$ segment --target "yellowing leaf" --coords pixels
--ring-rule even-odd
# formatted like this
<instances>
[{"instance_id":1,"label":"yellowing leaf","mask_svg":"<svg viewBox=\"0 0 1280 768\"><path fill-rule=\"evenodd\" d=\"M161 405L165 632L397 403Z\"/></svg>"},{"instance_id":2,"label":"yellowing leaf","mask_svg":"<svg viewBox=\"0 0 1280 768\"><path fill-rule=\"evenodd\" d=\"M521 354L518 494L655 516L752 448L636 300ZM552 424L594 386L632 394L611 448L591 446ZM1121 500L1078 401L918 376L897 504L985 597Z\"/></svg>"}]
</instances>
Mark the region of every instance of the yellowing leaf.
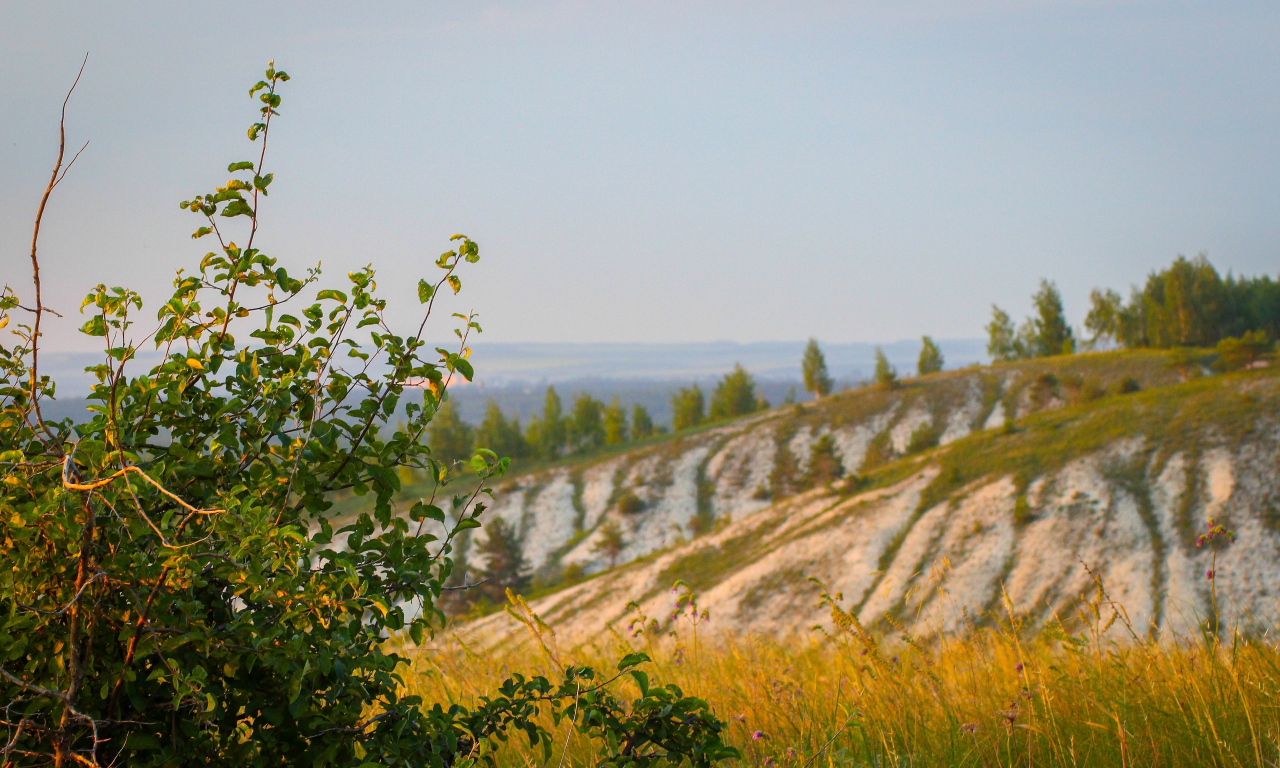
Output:
<instances>
[{"instance_id":1,"label":"yellowing leaf","mask_svg":"<svg viewBox=\"0 0 1280 768\"><path fill-rule=\"evenodd\" d=\"M204 366L198 359L192 358L188 358L186 362L187 366L193 369L198 370L204 370Z\"/></svg>"}]
</instances>

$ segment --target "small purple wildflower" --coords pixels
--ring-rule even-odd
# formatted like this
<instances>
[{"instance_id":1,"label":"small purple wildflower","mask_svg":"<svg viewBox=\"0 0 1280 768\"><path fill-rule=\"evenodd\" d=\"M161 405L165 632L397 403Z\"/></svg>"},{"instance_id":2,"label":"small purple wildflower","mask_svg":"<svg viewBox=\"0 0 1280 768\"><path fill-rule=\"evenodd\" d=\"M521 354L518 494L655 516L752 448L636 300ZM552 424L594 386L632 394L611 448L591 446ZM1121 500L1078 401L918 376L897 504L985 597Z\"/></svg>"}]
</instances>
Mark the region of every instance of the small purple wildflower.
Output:
<instances>
[{"instance_id":1,"label":"small purple wildflower","mask_svg":"<svg viewBox=\"0 0 1280 768\"><path fill-rule=\"evenodd\" d=\"M1023 672L1024 668L1024 663L1020 662L1016 664L1015 671L1019 673Z\"/></svg>"},{"instance_id":2,"label":"small purple wildflower","mask_svg":"<svg viewBox=\"0 0 1280 768\"><path fill-rule=\"evenodd\" d=\"M751 737L753 741L768 740L769 736L762 731L758 730L753 732L752 737Z\"/></svg>"},{"instance_id":3,"label":"small purple wildflower","mask_svg":"<svg viewBox=\"0 0 1280 768\"><path fill-rule=\"evenodd\" d=\"M1214 579L1215 574L1214 570L1211 569L1206 572L1206 578L1210 580Z\"/></svg>"}]
</instances>

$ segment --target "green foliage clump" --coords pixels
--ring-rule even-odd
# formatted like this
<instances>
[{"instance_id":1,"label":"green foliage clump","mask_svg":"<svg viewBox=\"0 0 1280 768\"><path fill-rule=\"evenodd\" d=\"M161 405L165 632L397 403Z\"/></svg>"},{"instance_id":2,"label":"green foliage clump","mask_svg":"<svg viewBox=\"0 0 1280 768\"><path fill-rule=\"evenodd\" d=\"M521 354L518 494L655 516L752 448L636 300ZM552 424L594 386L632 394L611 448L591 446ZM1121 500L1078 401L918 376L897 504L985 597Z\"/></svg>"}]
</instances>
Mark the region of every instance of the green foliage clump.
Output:
<instances>
[{"instance_id":1,"label":"green foliage clump","mask_svg":"<svg viewBox=\"0 0 1280 768\"><path fill-rule=\"evenodd\" d=\"M428 429L428 443L435 458L450 465L467 460L471 457L475 439L474 432L470 425L462 421L452 403L446 400L437 410Z\"/></svg>"},{"instance_id":2,"label":"green foliage clump","mask_svg":"<svg viewBox=\"0 0 1280 768\"><path fill-rule=\"evenodd\" d=\"M810 449L809 462L802 483L803 487L808 488L818 487L827 485L843 477L845 472L839 457L835 441L831 435L827 434L821 436Z\"/></svg>"},{"instance_id":3,"label":"green foliage clump","mask_svg":"<svg viewBox=\"0 0 1280 768\"><path fill-rule=\"evenodd\" d=\"M1074 337L1072 329L1066 320L1061 296L1056 286L1052 281L1042 280L1040 288L1032 298L1036 314L1032 320L1034 331L1034 340L1033 355L1039 357L1047 357L1062 354L1070 354L1074 352Z\"/></svg>"},{"instance_id":4,"label":"green foliage clump","mask_svg":"<svg viewBox=\"0 0 1280 768\"><path fill-rule=\"evenodd\" d=\"M584 392L575 396L573 412L569 422L569 438L574 450L578 452L585 452L597 449L605 444L606 438L604 420L604 404Z\"/></svg>"},{"instance_id":5,"label":"green foliage clump","mask_svg":"<svg viewBox=\"0 0 1280 768\"><path fill-rule=\"evenodd\" d=\"M987 325L988 337L988 354L996 361L1009 361L1074 353L1075 343L1073 332L1066 320L1060 293L1053 282L1042 279L1039 290L1031 298L1036 312L1035 316L1028 318L1016 329L1008 313L993 305L991 322Z\"/></svg>"},{"instance_id":6,"label":"green foliage clump","mask_svg":"<svg viewBox=\"0 0 1280 768\"><path fill-rule=\"evenodd\" d=\"M911 432L906 448L907 454L914 454L937 446L940 439L940 432L933 422L927 421L922 423Z\"/></svg>"},{"instance_id":7,"label":"green foliage clump","mask_svg":"<svg viewBox=\"0 0 1280 768\"><path fill-rule=\"evenodd\" d=\"M476 547L484 562L481 573L487 581L479 587L480 593L494 602L502 602L508 589L518 594L527 589L531 580L524 560L522 545L516 529L501 518L495 518L484 525L485 539Z\"/></svg>"},{"instance_id":8,"label":"green foliage clump","mask_svg":"<svg viewBox=\"0 0 1280 768\"><path fill-rule=\"evenodd\" d=\"M1265 332L1273 338L1280 334L1280 283L1267 276L1252 278L1229 276L1224 280L1205 256L1192 259L1179 256L1168 268L1150 274L1141 289L1134 287L1126 304L1114 290L1095 290L1091 295L1091 309L1085 323L1096 339L1110 338L1130 348L1214 347L1220 340L1252 331Z\"/></svg>"},{"instance_id":9,"label":"green foliage clump","mask_svg":"<svg viewBox=\"0 0 1280 768\"><path fill-rule=\"evenodd\" d=\"M875 366L873 376L873 380L875 384L883 388L891 388L897 385L897 371L889 362L887 357L881 348L877 346L875 353Z\"/></svg>"},{"instance_id":10,"label":"green foliage clump","mask_svg":"<svg viewBox=\"0 0 1280 768\"><path fill-rule=\"evenodd\" d=\"M619 399L615 396L609 406L605 409L603 417L604 445L617 445L627 442L629 435L626 413L619 403Z\"/></svg>"},{"instance_id":11,"label":"green foliage clump","mask_svg":"<svg viewBox=\"0 0 1280 768\"><path fill-rule=\"evenodd\" d=\"M1218 356L1214 366L1223 371L1234 371L1249 367L1258 361L1275 346L1265 330L1247 331L1239 338L1230 337L1221 339L1215 347L1214 351Z\"/></svg>"},{"instance_id":12,"label":"green foliage clump","mask_svg":"<svg viewBox=\"0 0 1280 768\"><path fill-rule=\"evenodd\" d=\"M919 375L925 375L940 372L944 366L944 357L940 349L930 336L922 336L922 348L918 359L917 370Z\"/></svg>"},{"instance_id":13,"label":"green foliage clump","mask_svg":"<svg viewBox=\"0 0 1280 768\"><path fill-rule=\"evenodd\" d=\"M86 299L84 333L102 340L107 351L91 394L93 418L83 424L45 419L40 403L52 400L56 383L38 370L43 315L36 230L31 256L34 288L31 325L19 325L16 346L0 345L0 664L0 700L6 714L5 766L495 765L495 751L516 730L549 748L549 734L538 718L545 710L600 744L602 764L640 766L663 759L703 766L739 755L720 740L723 727L706 705L672 687L650 688L634 653L617 665L639 685L640 697L626 707L592 669L569 666L552 680L513 676L474 707L432 705L404 692L403 659L386 639L421 642L440 625L439 599L452 574L457 537L480 526L490 480L504 474L509 462L483 450L467 462L477 482L442 509L433 498L393 511L402 469L429 474L443 489L452 472L425 440L455 378L474 376L466 355L469 334L481 332L474 316L460 316L458 351L431 347L421 338L440 292L461 290L460 267L479 260L479 246L461 234L435 262L441 273L417 283L422 321L404 336L391 328L370 266L350 272L345 285L317 290L318 267L298 278L256 247L261 211L274 177L263 168L266 143L288 75L271 67L249 93L263 105L249 132L258 160L231 163L231 181L181 204L203 220L194 237L218 241L192 272L179 271L153 331L135 337L143 301L129 289L98 286ZM367 511L338 520L331 499L341 491L371 497ZM145 373L131 376L141 344L153 343L165 356ZM20 305L8 286L0 294L0 316ZM407 399L403 425L388 422Z\"/></svg>"},{"instance_id":14,"label":"green foliage clump","mask_svg":"<svg viewBox=\"0 0 1280 768\"><path fill-rule=\"evenodd\" d=\"M632 514L637 513L643 510L645 505L643 500L637 495L633 489L627 488L622 491L619 495L616 502L616 506L619 512L626 514Z\"/></svg>"},{"instance_id":15,"label":"green foliage clump","mask_svg":"<svg viewBox=\"0 0 1280 768\"><path fill-rule=\"evenodd\" d=\"M554 460L561 455L568 440L569 428L568 421L563 414L562 402L553 387L548 387L544 399L544 408L541 418L532 417L526 431L526 439L536 457L547 460Z\"/></svg>"},{"instance_id":16,"label":"green foliage clump","mask_svg":"<svg viewBox=\"0 0 1280 768\"><path fill-rule=\"evenodd\" d=\"M711 420L717 420L733 418L753 413L761 408L761 402L757 396L754 378L739 364L735 364L735 368L718 383L712 395L708 415Z\"/></svg>"},{"instance_id":17,"label":"green foliage clump","mask_svg":"<svg viewBox=\"0 0 1280 768\"><path fill-rule=\"evenodd\" d=\"M705 400L702 392L696 383L687 388L682 388L673 396L671 401L673 413L673 430L678 431L698 426L704 419Z\"/></svg>"},{"instance_id":18,"label":"green foliage clump","mask_svg":"<svg viewBox=\"0 0 1280 768\"><path fill-rule=\"evenodd\" d=\"M651 416L643 405L637 403L633 406L631 420L631 437L635 440L641 440L650 437L656 433L655 426Z\"/></svg>"},{"instance_id":19,"label":"green foliage clump","mask_svg":"<svg viewBox=\"0 0 1280 768\"><path fill-rule=\"evenodd\" d=\"M610 567L615 566L618 557L625 547L626 543L621 527L617 522L612 520L607 522L601 527L597 540L593 546L593 552L601 554L609 559Z\"/></svg>"},{"instance_id":20,"label":"green foliage clump","mask_svg":"<svg viewBox=\"0 0 1280 768\"><path fill-rule=\"evenodd\" d=\"M1009 361L1028 358L1028 345L1026 339L1020 338L1011 317L996 305L992 305L992 319L986 328L989 339L987 349L989 355L993 361Z\"/></svg>"},{"instance_id":21,"label":"green foliage clump","mask_svg":"<svg viewBox=\"0 0 1280 768\"><path fill-rule=\"evenodd\" d=\"M496 402L489 400L486 409L485 417L475 434L475 443L476 447L489 449L498 455L516 459L527 458L530 454L530 449L522 431L518 416L508 421Z\"/></svg>"},{"instance_id":22,"label":"green foliage clump","mask_svg":"<svg viewBox=\"0 0 1280 768\"><path fill-rule=\"evenodd\" d=\"M805 349L802 360L802 370L805 390L813 394L816 400L831 393L833 383L828 371L824 355L815 339L810 339Z\"/></svg>"}]
</instances>

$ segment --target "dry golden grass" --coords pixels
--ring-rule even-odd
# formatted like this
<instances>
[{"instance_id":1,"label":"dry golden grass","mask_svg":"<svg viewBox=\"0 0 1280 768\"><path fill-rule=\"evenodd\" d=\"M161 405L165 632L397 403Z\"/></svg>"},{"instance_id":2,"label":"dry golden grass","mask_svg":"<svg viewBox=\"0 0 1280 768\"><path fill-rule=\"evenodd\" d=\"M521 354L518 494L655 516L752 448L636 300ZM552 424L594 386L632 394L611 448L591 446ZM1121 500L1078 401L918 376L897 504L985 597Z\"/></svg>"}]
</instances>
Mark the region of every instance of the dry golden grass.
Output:
<instances>
[{"instance_id":1,"label":"dry golden grass","mask_svg":"<svg viewBox=\"0 0 1280 768\"><path fill-rule=\"evenodd\" d=\"M1280 745L1280 650L1264 638L1144 643L1127 636L1124 613L1113 608L1100 588L1069 626L1058 623L1031 632L1014 617L970 627L960 635L917 641L907 632L892 630L892 640L870 633L828 597L833 621L806 639L780 640L757 636L716 636L711 642L691 618L687 602L679 616L601 631L602 640L566 650L536 619L523 614L534 635L530 642L478 652L449 637L433 648L408 652L417 659L406 686L429 701L470 703L514 672L553 676L557 667L572 663L611 668L622 654L641 649L654 659L647 669L654 682L678 684L686 693L706 699L729 725L729 742L743 752L742 764L764 766L1274 766ZM561 726L551 765L588 766L597 762L589 744ZM541 750L530 750L522 738L512 738L502 755L505 766L543 765ZM620 679L618 693L626 699L630 682Z\"/></svg>"}]
</instances>

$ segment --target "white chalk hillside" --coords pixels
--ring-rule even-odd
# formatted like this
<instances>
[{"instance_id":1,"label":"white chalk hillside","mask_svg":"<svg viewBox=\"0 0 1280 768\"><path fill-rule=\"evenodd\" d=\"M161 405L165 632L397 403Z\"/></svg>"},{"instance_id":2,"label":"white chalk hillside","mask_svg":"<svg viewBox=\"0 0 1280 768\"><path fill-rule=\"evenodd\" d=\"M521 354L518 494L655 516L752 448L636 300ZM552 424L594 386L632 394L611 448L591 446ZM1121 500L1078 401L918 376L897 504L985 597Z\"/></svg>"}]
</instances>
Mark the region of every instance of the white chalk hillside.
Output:
<instances>
[{"instance_id":1,"label":"white chalk hillside","mask_svg":"<svg viewBox=\"0 0 1280 768\"><path fill-rule=\"evenodd\" d=\"M497 502L485 516L501 516L519 532L528 566L546 579L576 565L592 577L532 601L533 608L564 638L585 639L626 620L628 601L636 600L650 618L670 613L672 583L681 578L698 590L717 630L803 633L823 617L810 576L839 591L865 624L904 618L920 633L948 629L1003 609L1005 599L1034 624L1072 615L1098 576L1139 637L1190 636L1209 611L1210 550L1195 546L1208 517L1225 521L1239 539L1218 553L1217 580L1224 626L1256 631L1275 627L1280 616L1280 378L1275 368L1187 381L1158 352L1094 354L950 372L907 382L897 389L850 391L811 405L787 407L623 453L509 478L500 485ZM809 472L813 446L829 434L845 478ZM493 640L517 629L512 619L499 612L460 628L464 633ZM607 520L622 527L625 544L614 569L595 545ZM622 512L617 502L630 492L644 502L640 511ZM1116 622L1110 632L1127 637L1126 622Z\"/></svg>"}]
</instances>

